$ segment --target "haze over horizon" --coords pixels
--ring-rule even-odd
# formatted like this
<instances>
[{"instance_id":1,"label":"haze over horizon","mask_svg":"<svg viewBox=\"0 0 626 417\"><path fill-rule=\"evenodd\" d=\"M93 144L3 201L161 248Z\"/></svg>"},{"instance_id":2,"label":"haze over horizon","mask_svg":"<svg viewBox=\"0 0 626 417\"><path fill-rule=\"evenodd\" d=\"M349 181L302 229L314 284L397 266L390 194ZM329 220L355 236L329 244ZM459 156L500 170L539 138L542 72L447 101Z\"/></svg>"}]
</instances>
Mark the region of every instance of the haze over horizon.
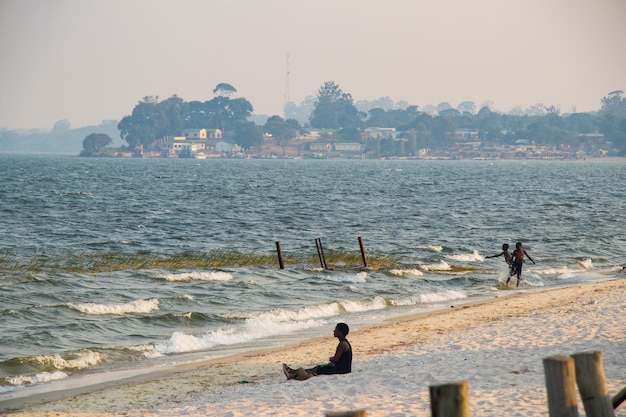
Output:
<instances>
[{"instance_id":1,"label":"haze over horizon","mask_svg":"<svg viewBox=\"0 0 626 417\"><path fill-rule=\"evenodd\" d=\"M187 101L212 99L214 86L223 82L231 84L254 106L255 114L282 115L286 97L297 104L315 94L324 81L334 81L356 101L388 97L420 107L448 102L454 107L466 100L480 105L491 101L493 110L507 112L518 105L525 109L539 103L559 108L562 112L599 110L602 97L615 90L626 90L626 0L477 0L407 1L341 0L337 1L241 0L136 0L129 2L121 0L0 0L0 127L15 129L36 128L50 129L58 120L68 119L73 128L97 124L106 119L121 120L146 95L165 99L175 94Z\"/></svg>"}]
</instances>

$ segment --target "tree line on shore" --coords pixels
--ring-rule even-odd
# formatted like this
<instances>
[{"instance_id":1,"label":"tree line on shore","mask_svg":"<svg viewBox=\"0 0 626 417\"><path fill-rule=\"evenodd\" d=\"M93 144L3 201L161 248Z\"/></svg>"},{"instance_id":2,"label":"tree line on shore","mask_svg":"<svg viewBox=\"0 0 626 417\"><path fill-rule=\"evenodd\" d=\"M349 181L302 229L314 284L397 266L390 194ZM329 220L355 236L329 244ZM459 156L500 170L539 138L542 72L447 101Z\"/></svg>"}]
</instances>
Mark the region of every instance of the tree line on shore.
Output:
<instances>
[{"instance_id":1,"label":"tree line on shore","mask_svg":"<svg viewBox=\"0 0 626 417\"><path fill-rule=\"evenodd\" d=\"M119 136L125 144L121 147L132 151L138 148L149 149L156 147L163 138L180 136L185 129L217 128L223 132L224 140L235 143L245 150L261 147L268 138L284 149L293 139L311 129L323 129L322 141L365 142L366 149L374 149L383 156L401 153L412 155L420 148L444 149L456 142L456 132L461 129L476 132L476 139L485 143L511 145L521 139L532 141L537 145L579 147L583 141L588 140L586 134L600 133L620 155L626 155L626 101L621 90L612 91L600 99L601 107L598 112L561 114L560 110L553 106L535 105L530 114L506 114L493 111L486 105L477 110L472 102L463 102L456 109L449 106L442 106L437 112L420 110L418 106L405 103L389 108L375 107L359 110L351 95L345 92L333 81L322 83L314 99L309 98L299 106L289 102L285 108L286 118L279 115L268 116L262 124L254 123L253 106L245 97L232 97L238 92L231 84L219 83L213 91L214 97L209 100L187 102L176 95L164 100L151 96L145 97L117 125ZM83 155L95 155L114 141L109 132L94 132L83 139ZM381 138L373 140L363 139L361 133L367 127L395 128L402 140ZM17 135L0 131L0 150L3 142L15 140ZM401 141L401 148L395 145Z\"/></svg>"}]
</instances>

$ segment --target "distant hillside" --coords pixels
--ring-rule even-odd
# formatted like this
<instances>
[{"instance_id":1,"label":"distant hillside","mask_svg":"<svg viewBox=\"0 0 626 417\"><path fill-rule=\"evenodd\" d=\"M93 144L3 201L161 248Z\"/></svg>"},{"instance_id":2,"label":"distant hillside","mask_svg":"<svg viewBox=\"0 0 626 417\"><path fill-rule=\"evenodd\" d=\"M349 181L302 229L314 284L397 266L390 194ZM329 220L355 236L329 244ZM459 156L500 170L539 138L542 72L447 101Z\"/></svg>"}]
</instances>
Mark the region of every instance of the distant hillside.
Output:
<instances>
[{"instance_id":1,"label":"distant hillside","mask_svg":"<svg viewBox=\"0 0 626 417\"><path fill-rule=\"evenodd\" d=\"M119 146L123 145L117 125L119 121L113 120L108 120L99 125L82 127L74 129L59 129L55 124L55 128L48 132L39 130L26 131L0 130L0 152L39 153L64 153L79 154L83 148L82 143L85 137L92 133L101 133L109 135L113 140L112 146Z\"/></svg>"}]
</instances>

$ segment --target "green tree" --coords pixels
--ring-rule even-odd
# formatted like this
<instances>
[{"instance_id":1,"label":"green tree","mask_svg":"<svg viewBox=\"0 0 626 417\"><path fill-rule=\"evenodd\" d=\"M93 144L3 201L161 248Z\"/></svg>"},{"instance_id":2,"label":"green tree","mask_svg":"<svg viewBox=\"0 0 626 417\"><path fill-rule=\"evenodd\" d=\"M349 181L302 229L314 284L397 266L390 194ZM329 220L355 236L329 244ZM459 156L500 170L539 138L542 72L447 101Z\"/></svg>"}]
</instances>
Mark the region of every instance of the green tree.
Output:
<instances>
[{"instance_id":1,"label":"green tree","mask_svg":"<svg viewBox=\"0 0 626 417\"><path fill-rule=\"evenodd\" d=\"M122 139L127 142L130 148L135 149L140 145L146 147L150 145L159 138L167 135L167 131L168 121L163 106L159 106L158 97L148 96L136 105L131 115L123 118L118 125Z\"/></svg>"},{"instance_id":2,"label":"green tree","mask_svg":"<svg viewBox=\"0 0 626 417\"><path fill-rule=\"evenodd\" d=\"M476 106L474 102L470 101L463 101L457 106L457 110L461 113L468 113L472 115L476 114Z\"/></svg>"},{"instance_id":3,"label":"green tree","mask_svg":"<svg viewBox=\"0 0 626 417\"><path fill-rule=\"evenodd\" d=\"M83 151L81 152L81 156L88 156L96 154L100 152L100 150L111 144L113 141L111 137L106 134L96 133L92 133L85 137L83 141Z\"/></svg>"},{"instance_id":4,"label":"green tree","mask_svg":"<svg viewBox=\"0 0 626 417\"><path fill-rule=\"evenodd\" d=\"M239 120L235 122L233 140L245 150L263 145L263 135L262 128L254 123L244 120Z\"/></svg>"},{"instance_id":5,"label":"green tree","mask_svg":"<svg viewBox=\"0 0 626 417\"><path fill-rule=\"evenodd\" d=\"M297 135L300 127L298 122L293 119L285 120L276 115L269 118L268 119L264 127L264 131L272 136L273 139L277 145L281 146L284 156L286 153L286 147L290 141L294 139Z\"/></svg>"},{"instance_id":6,"label":"green tree","mask_svg":"<svg viewBox=\"0 0 626 417\"><path fill-rule=\"evenodd\" d=\"M211 127L217 127L221 129L225 136L230 136L230 131L234 130L235 124L239 121L246 121L253 111L253 107L249 101L244 98L239 98L231 99L226 96L222 96L218 95L211 100L204 103L203 110L205 117L209 122Z\"/></svg>"},{"instance_id":7,"label":"green tree","mask_svg":"<svg viewBox=\"0 0 626 417\"><path fill-rule=\"evenodd\" d=\"M388 112L381 108L373 108L368 111L369 116L367 120L367 126L372 127L379 127L386 128L393 127Z\"/></svg>"},{"instance_id":8,"label":"green tree","mask_svg":"<svg viewBox=\"0 0 626 417\"><path fill-rule=\"evenodd\" d=\"M211 118L209 113L207 107L204 102L197 101L193 101L188 103L187 102L186 111L183 115L184 125L183 129L198 129L208 127L221 127L217 125L213 126Z\"/></svg>"},{"instance_id":9,"label":"green tree","mask_svg":"<svg viewBox=\"0 0 626 417\"><path fill-rule=\"evenodd\" d=\"M357 142L361 140L361 137L360 130L356 128L352 127L346 127L348 128L344 128L340 129L338 133L340 137L344 140L352 142Z\"/></svg>"},{"instance_id":10,"label":"green tree","mask_svg":"<svg viewBox=\"0 0 626 417\"><path fill-rule=\"evenodd\" d=\"M53 127L52 132L58 133L62 133L69 132L71 129L71 124L67 119L63 119L56 122Z\"/></svg>"},{"instance_id":11,"label":"green tree","mask_svg":"<svg viewBox=\"0 0 626 417\"><path fill-rule=\"evenodd\" d=\"M611 92L606 96L601 99L602 105L601 112L606 115L610 115L614 116L619 120L626 118L626 98L622 98L623 91L619 90Z\"/></svg>"},{"instance_id":12,"label":"green tree","mask_svg":"<svg viewBox=\"0 0 626 417\"><path fill-rule=\"evenodd\" d=\"M618 128L618 134L616 137L615 144L616 146L619 150L621 155L626 155L626 118L625 118L619 123Z\"/></svg>"},{"instance_id":13,"label":"green tree","mask_svg":"<svg viewBox=\"0 0 626 417\"><path fill-rule=\"evenodd\" d=\"M419 154L418 153L419 149L418 148L417 135L415 130L414 129L410 129L410 130L406 132L406 137L408 150L409 154L414 156Z\"/></svg>"},{"instance_id":14,"label":"green tree","mask_svg":"<svg viewBox=\"0 0 626 417\"><path fill-rule=\"evenodd\" d=\"M164 126L163 131L159 133L162 136L177 136L181 134L185 125L185 114L188 113L188 107L187 103L176 95L174 95L158 104L164 117L167 121Z\"/></svg>"},{"instance_id":15,"label":"green tree","mask_svg":"<svg viewBox=\"0 0 626 417\"><path fill-rule=\"evenodd\" d=\"M439 116L434 118L433 117L430 127L434 141L434 146L444 148L448 146L453 137L453 135L456 130L456 126L450 117L443 116Z\"/></svg>"},{"instance_id":16,"label":"green tree","mask_svg":"<svg viewBox=\"0 0 626 417\"><path fill-rule=\"evenodd\" d=\"M350 94L344 93L338 85L331 81L327 81L319 89L317 95L314 109L310 117L310 123L311 127L316 128L336 129L343 128L359 128L363 126L362 115L353 104L353 100Z\"/></svg>"},{"instance_id":17,"label":"green tree","mask_svg":"<svg viewBox=\"0 0 626 417\"><path fill-rule=\"evenodd\" d=\"M238 91L233 87L233 86L227 83L220 83L214 88L213 93L221 97L229 97Z\"/></svg>"}]
</instances>

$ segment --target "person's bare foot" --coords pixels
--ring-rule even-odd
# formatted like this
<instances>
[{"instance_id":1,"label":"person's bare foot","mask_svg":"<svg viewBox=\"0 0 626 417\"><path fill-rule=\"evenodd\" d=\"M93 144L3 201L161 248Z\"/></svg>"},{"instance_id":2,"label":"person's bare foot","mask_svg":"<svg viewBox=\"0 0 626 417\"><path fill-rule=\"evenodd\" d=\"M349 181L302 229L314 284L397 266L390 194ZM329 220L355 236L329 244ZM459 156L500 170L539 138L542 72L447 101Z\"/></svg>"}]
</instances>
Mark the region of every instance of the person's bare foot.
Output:
<instances>
[{"instance_id":1,"label":"person's bare foot","mask_svg":"<svg viewBox=\"0 0 626 417\"><path fill-rule=\"evenodd\" d=\"M288 380L290 379L294 379L296 375L295 370L294 370L287 365L285 364L282 365L282 366L284 374Z\"/></svg>"}]
</instances>

